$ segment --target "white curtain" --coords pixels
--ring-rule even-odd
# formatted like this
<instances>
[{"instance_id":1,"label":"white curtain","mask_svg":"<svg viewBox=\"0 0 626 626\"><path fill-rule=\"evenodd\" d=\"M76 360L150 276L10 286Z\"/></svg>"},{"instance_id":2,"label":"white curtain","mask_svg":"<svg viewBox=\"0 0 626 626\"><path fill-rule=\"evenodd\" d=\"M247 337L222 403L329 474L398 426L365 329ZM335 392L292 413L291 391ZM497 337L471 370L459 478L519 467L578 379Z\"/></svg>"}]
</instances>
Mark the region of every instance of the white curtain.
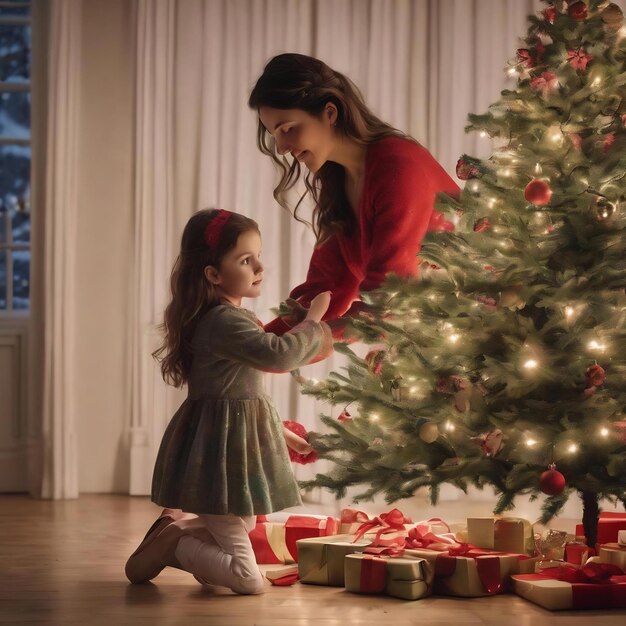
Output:
<instances>
[{"instance_id":1,"label":"white curtain","mask_svg":"<svg viewBox=\"0 0 626 626\"><path fill-rule=\"evenodd\" d=\"M156 328L167 300L168 275L185 221L197 209L219 206L240 212L258 220L263 237L266 277L264 293L257 301L247 303L263 319L304 278L313 244L311 233L281 210L271 198L275 175L270 162L255 148L256 115L246 107L249 92L268 58L282 51L292 51L315 55L354 79L372 109L385 120L406 131L425 144L451 174L461 153L484 154L489 147L464 132L468 112L483 112L506 85L504 69L526 29L526 16L541 6L534 0L152 0L138 0L136 96L137 189L131 359L134 400L131 429L131 493L148 493L152 465L160 437L181 396L166 390L149 355L158 340ZM309 428L316 428L318 412L329 409L299 395L288 375L269 377L268 386L283 418L298 419ZM308 375L322 377L339 363L332 360L307 369ZM299 468L301 478L311 469Z\"/></svg>"},{"instance_id":2,"label":"white curtain","mask_svg":"<svg viewBox=\"0 0 626 626\"><path fill-rule=\"evenodd\" d=\"M34 196L38 201L34 204L33 267L32 299L33 307L30 337L33 374L39 381L42 397L37 392L31 400L31 420L41 424L41 434L38 458L32 457L33 494L54 499L78 497L78 468L75 413L73 400L75 363L74 352L74 302L77 211L78 127L80 85L81 5L71 0L52 0L46 7L49 39L46 71L40 73L34 90L35 102L41 100L41 90L46 92L47 121L43 125L39 119L33 125L35 153L34 168ZM43 17L35 15L37 21Z\"/></svg>"}]
</instances>

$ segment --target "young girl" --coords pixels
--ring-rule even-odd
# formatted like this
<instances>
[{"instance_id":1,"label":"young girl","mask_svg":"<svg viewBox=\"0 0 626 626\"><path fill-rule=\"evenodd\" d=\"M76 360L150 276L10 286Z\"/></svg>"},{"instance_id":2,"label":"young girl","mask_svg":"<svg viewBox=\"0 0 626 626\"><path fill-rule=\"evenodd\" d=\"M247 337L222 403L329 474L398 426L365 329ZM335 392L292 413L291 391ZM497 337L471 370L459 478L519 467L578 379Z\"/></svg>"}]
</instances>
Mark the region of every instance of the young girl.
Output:
<instances>
[{"instance_id":1,"label":"young girl","mask_svg":"<svg viewBox=\"0 0 626 626\"><path fill-rule=\"evenodd\" d=\"M252 219L220 209L196 212L184 229L180 253L171 275L172 299L165 312L165 341L153 355L160 360L163 379L177 386L188 385L188 396L170 422L163 437L153 474L152 501L166 508L127 563L125 572L131 582L144 582L156 576L167 564L191 572L200 582L226 586L238 593L259 593L264 585L248 536L257 516L300 504L299 490L290 465L285 438L299 452L307 452L307 442L284 430L271 400L263 391L263 371L286 372L327 355L333 350L330 328L320 320L326 311L331 297L327 291L313 298L305 320L282 337L266 332L253 313L241 308L242 297L259 297L262 282L261 239L257 224Z\"/></svg>"}]
</instances>

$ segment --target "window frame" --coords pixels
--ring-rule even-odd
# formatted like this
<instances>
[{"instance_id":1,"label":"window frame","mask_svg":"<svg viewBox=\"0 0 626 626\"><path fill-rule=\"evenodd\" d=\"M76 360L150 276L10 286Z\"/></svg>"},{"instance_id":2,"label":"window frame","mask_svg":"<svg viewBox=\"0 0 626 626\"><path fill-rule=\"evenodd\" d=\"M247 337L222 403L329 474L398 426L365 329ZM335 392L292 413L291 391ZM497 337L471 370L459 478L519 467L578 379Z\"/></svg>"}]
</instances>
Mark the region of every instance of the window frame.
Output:
<instances>
[{"instance_id":1,"label":"window frame","mask_svg":"<svg viewBox=\"0 0 626 626\"><path fill-rule=\"evenodd\" d=\"M13 242L13 229L10 212L6 209L0 216L5 223L5 239L0 242L0 253L4 253L5 257L6 292L6 306L0 309L0 318L19 318L29 316L31 311L32 257L31 251L32 245L32 207L28 212L31 217L31 237L28 242ZM13 252L24 251L29 252L29 305L27 309L13 309L14 282L15 278L13 268ZM30 77L27 82L0 82L0 93L29 93L31 97L31 118L29 127L30 135L29 139L0 136L0 145L14 145L27 146L31 147L29 188L32 190L33 159L32 150L32 49L31 47ZM32 18L32 2L0 2L0 7L27 7L31 10L28 16L12 15L0 15L0 26L27 26L33 29Z\"/></svg>"}]
</instances>

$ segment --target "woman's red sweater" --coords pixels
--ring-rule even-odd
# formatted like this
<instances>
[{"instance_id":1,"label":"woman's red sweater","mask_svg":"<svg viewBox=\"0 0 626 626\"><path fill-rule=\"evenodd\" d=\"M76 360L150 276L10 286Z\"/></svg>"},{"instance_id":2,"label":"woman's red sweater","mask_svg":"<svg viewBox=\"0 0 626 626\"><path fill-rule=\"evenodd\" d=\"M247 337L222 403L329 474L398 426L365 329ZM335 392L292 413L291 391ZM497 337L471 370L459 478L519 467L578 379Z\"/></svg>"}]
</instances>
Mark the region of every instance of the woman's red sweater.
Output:
<instances>
[{"instance_id":1,"label":"woman's red sweater","mask_svg":"<svg viewBox=\"0 0 626 626\"><path fill-rule=\"evenodd\" d=\"M435 197L440 191L458 196L459 188L442 167L424 147L407 139L391 137L379 141L368 146L363 187L358 209L358 227L351 236L336 234L314 249L305 282L293 289L289 296L307 307L315 295L326 290L332 290L331 302L324 321L359 313L359 292L371 290L381 285L388 273L409 277L417 275L419 262L418 255L422 240L427 230L453 229L434 208ZM281 335L289 330L289 326L279 317L265 325L265 330Z\"/></svg>"}]
</instances>

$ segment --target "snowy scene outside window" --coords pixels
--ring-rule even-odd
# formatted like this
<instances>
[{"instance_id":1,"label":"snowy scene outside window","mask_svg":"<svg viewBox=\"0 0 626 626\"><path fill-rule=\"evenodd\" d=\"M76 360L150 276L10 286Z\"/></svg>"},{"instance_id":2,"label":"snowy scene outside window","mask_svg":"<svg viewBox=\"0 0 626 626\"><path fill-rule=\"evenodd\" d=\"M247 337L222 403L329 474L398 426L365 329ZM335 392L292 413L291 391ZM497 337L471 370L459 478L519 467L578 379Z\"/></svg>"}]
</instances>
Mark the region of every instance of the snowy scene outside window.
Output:
<instances>
[{"instance_id":1,"label":"snowy scene outside window","mask_svg":"<svg viewBox=\"0 0 626 626\"><path fill-rule=\"evenodd\" d=\"M31 105L30 91L31 43L30 2L0 2L0 312L24 311L29 309L30 233L31 229L30 210L31 133L30 127Z\"/></svg>"}]
</instances>

